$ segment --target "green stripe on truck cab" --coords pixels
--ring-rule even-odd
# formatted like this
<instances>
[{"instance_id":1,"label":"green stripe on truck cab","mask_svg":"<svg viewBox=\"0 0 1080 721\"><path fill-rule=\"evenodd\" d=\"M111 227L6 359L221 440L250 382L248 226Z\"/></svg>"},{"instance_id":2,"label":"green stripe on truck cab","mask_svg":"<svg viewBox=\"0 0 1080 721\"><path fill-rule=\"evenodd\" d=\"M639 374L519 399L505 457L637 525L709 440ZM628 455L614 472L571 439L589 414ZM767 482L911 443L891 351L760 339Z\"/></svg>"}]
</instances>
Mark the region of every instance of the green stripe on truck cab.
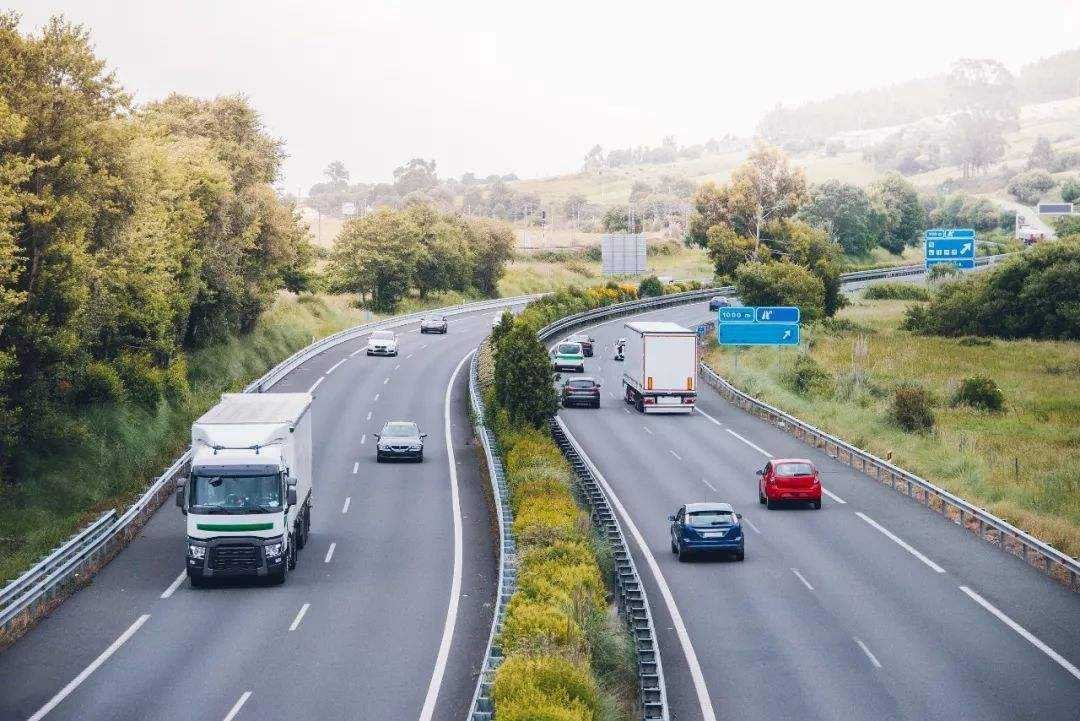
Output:
<instances>
[{"instance_id":1,"label":"green stripe on truck cab","mask_svg":"<svg viewBox=\"0 0 1080 721\"><path fill-rule=\"evenodd\" d=\"M239 523L235 524L201 523L196 524L198 530L213 531L252 531L269 530L273 528L273 522L267 523Z\"/></svg>"}]
</instances>

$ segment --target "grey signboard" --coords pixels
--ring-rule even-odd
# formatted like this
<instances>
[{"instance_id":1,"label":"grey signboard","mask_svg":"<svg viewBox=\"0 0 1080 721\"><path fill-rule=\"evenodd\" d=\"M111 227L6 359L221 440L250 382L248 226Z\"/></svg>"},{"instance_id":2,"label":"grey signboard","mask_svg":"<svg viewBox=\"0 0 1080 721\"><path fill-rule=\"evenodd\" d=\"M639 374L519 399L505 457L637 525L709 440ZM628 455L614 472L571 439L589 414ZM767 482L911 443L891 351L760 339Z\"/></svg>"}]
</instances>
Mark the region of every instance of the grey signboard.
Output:
<instances>
[{"instance_id":1,"label":"grey signboard","mask_svg":"<svg viewBox=\"0 0 1080 721\"><path fill-rule=\"evenodd\" d=\"M644 234L615 233L603 235L601 240L602 262L602 271L604 275L641 275L647 271L646 260L646 243Z\"/></svg>"}]
</instances>

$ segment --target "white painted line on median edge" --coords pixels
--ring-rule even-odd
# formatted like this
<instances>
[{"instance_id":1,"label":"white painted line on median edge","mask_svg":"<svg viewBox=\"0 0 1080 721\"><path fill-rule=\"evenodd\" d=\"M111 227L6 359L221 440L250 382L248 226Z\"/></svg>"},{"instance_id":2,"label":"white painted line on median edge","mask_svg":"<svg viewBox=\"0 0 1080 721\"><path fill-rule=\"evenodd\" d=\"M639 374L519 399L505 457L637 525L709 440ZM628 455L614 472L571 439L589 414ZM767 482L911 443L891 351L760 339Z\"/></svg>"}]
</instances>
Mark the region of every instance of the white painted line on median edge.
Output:
<instances>
[{"instance_id":1,"label":"white painted line on median edge","mask_svg":"<svg viewBox=\"0 0 1080 721\"><path fill-rule=\"evenodd\" d=\"M370 421L372 416L372 412L370 410L367 414L366 419L368 421Z\"/></svg>"},{"instance_id":2,"label":"white painted line on median edge","mask_svg":"<svg viewBox=\"0 0 1080 721\"><path fill-rule=\"evenodd\" d=\"M746 517L744 516L741 520L749 526L753 530L757 533L761 535L761 532L755 524Z\"/></svg>"},{"instance_id":3,"label":"white painted line on median edge","mask_svg":"<svg viewBox=\"0 0 1080 721\"><path fill-rule=\"evenodd\" d=\"M655 558L640 531L611 487L590 459L584 458L586 462L594 472L597 480L620 515L634 539L639 551L644 557L656 584L662 596L683 651L695 690L703 721L717 721L702 670L685 624L669 586Z\"/></svg>"},{"instance_id":4,"label":"white painted line on median edge","mask_svg":"<svg viewBox=\"0 0 1080 721\"><path fill-rule=\"evenodd\" d=\"M306 392L311 393L325 380L325 376L321 376Z\"/></svg>"},{"instance_id":5,"label":"white painted line on median edge","mask_svg":"<svg viewBox=\"0 0 1080 721\"><path fill-rule=\"evenodd\" d=\"M445 672L455 629L461 592L462 574L463 540L462 521L458 481L451 429L451 397L453 386L462 367L475 351L471 351L462 358L451 374L444 397L444 436L449 467L449 475L453 516L453 558L452 577L447 614L444 625L443 632L432 675L419 717L419 721L431 721Z\"/></svg>"},{"instance_id":6,"label":"white painted line on median edge","mask_svg":"<svg viewBox=\"0 0 1080 721\"><path fill-rule=\"evenodd\" d=\"M354 462L353 470L353 474L358 474L359 464L358 462Z\"/></svg>"},{"instance_id":7,"label":"white painted line on median edge","mask_svg":"<svg viewBox=\"0 0 1080 721\"><path fill-rule=\"evenodd\" d=\"M348 359L344 358L332 366L326 371L326 376L332 373Z\"/></svg>"},{"instance_id":8,"label":"white painted line on median edge","mask_svg":"<svg viewBox=\"0 0 1080 721\"><path fill-rule=\"evenodd\" d=\"M69 695L99 667L106 661L150 618L150 614L143 614L133 624L104 651L59 692L27 720L29 721L40 721Z\"/></svg>"},{"instance_id":9,"label":"white painted line on median edge","mask_svg":"<svg viewBox=\"0 0 1080 721\"><path fill-rule=\"evenodd\" d=\"M345 499L342 509L342 514L346 514L349 509L351 501L351 496Z\"/></svg>"},{"instance_id":10,"label":"white painted line on median edge","mask_svg":"<svg viewBox=\"0 0 1080 721\"><path fill-rule=\"evenodd\" d=\"M682 457L677 453L673 450L669 449L669 453L670 453L677 459L681 461Z\"/></svg>"},{"instance_id":11,"label":"white painted line on median edge","mask_svg":"<svg viewBox=\"0 0 1080 721\"><path fill-rule=\"evenodd\" d=\"M176 591L186 578L186 571L182 571L178 576L160 596L161 599L168 599Z\"/></svg>"},{"instance_id":12,"label":"white painted line on median edge","mask_svg":"<svg viewBox=\"0 0 1080 721\"><path fill-rule=\"evenodd\" d=\"M253 693L250 691L245 691L223 719L223 721L232 721Z\"/></svg>"},{"instance_id":13,"label":"white painted line on median edge","mask_svg":"<svg viewBox=\"0 0 1080 721\"><path fill-rule=\"evenodd\" d=\"M862 650L876 668L882 668L882 665L875 656L861 639L855 637L854 639L857 644Z\"/></svg>"},{"instance_id":14,"label":"white painted line on median edge","mask_svg":"<svg viewBox=\"0 0 1080 721\"><path fill-rule=\"evenodd\" d=\"M747 445L753 448L767 457L771 458L772 454L730 429L726 429L726 431Z\"/></svg>"},{"instance_id":15,"label":"white painted line on median edge","mask_svg":"<svg viewBox=\"0 0 1080 721\"><path fill-rule=\"evenodd\" d=\"M331 543L324 559L324 563L329 563L333 555L336 548L336 543Z\"/></svg>"},{"instance_id":16,"label":"white painted line on median edge","mask_svg":"<svg viewBox=\"0 0 1080 721\"><path fill-rule=\"evenodd\" d=\"M290 632L296 630L310 607L310 603L304 603L298 612L289 628Z\"/></svg>"},{"instance_id":17,"label":"white painted line on median edge","mask_svg":"<svg viewBox=\"0 0 1080 721\"><path fill-rule=\"evenodd\" d=\"M1018 634L1058 664L1076 679L1080 680L1080 670L1059 654L986 600L980 595L966 586L962 586L958 588Z\"/></svg>"},{"instance_id":18,"label":"white painted line on median edge","mask_svg":"<svg viewBox=\"0 0 1080 721\"><path fill-rule=\"evenodd\" d=\"M651 435L654 433L648 427L644 426L643 425L643 430L649 434Z\"/></svg>"},{"instance_id":19,"label":"white painted line on median edge","mask_svg":"<svg viewBox=\"0 0 1080 721\"><path fill-rule=\"evenodd\" d=\"M827 495L831 499L835 502L839 504L847 504L844 500L835 494L826 489L827 488L822 487L821 489L823 493Z\"/></svg>"},{"instance_id":20,"label":"white painted line on median edge","mask_svg":"<svg viewBox=\"0 0 1080 721\"><path fill-rule=\"evenodd\" d=\"M722 423L715 418L709 414L701 410L699 407L695 406L694 410L703 416L716 425L722 427Z\"/></svg>"},{"instance_id":21,"label":"white painted line on median edge","mask_svg":"<svg viewBox=\"0 0 1080 721\"><path fill-rule=\"evenodd\" d=\"M811 592L815 589L802 574L795 568L791 568L791 570L798 578Z\"/></svg>"},{"instance_id":22,"label":"white painted line on median edge","mask_svg":"<svg viewBox=\"0 0 1080 721\"><path fill-rule=\"evenodd\" d=\"M861 512L855 512L857 516L892 540L932 569L938 573L945 573L945 570L913 547L863 513Z\"/></svg>"}]
</instances>

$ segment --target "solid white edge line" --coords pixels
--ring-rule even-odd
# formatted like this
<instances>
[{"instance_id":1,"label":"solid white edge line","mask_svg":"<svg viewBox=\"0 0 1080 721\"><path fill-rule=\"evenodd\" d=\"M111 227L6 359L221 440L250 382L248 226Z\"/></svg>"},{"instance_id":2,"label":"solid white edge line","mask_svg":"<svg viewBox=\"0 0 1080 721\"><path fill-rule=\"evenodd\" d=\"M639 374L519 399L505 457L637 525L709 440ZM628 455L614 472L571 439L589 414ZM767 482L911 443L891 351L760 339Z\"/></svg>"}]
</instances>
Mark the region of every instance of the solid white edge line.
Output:
<instances>
[{"instance_id":1,"label":"solid white edge line","mask_svg":"<svg viewBox=\"0 0 1080 721\"><path fill-rule=\"evenodd\" d=\"M349 509L351 501L351 496L345 499L342 509L342 514L346 514Z\"/></svg>"},{"instance_id":2,"label":"solid white edge line","mask_svg":"<svg viewBox=\"0 0 1080 721\"><path fill-rule=\"evenodd\" d=\"M612 505L616 508L631 534L640 552L644 557L670 616L684 654L695 690L703 721L716 721L706 682L687 629L669 586L654 556L648 547L640 531L611 487L596 467L589 459L584 459L595 473L598 483L602 486Z\"/></svg>"},{"instance_id":3,"label":"solid white edge line","mask_svg":"<svg viewBox=\"0 0 1080 721\"><path fill-rule=\"evenodd\" d=\"M703 411L695 405L694 408L695 411L703 416L716 425L722 427L722 423L718 420L709 414Z\"/></svg>"},{"instance_id":4,"label":"solid white edge line","mask_svg":"<svg viewBox=\"0 0 1080 721\"><path fill-rule=\"evenodd\" d=\"M316 388L325 380L325 376L322 376L308 389L307 393L313 393Z\"/></svg>"},{"instance_id":5,"label":"solid white edge line","mask_svg":"<svg viewBox=\"0 0 1080 721\"><path fill-rule=\"evenodd\" d=\"M881 669L882 665L864 642L857 637L853 637L855 641L876 668Z\"/></svg>"},{"instance_id":6,"label":"solid white edge line","mask_svg":"<svg viewBox=\"0 0 1080 721\"><path fill-rule=\"evenodd\" d=\"M160 596L161 599L168 599L176 591L186 578L186 570L181 572L178 576Z\"/></svg>"},{"instance_id":7,"label":"solid white edge line","mask_svg":"<svg viewBox=\"0 0 1080 721\"><path fill-rule=\"evenodd\" d=\"M232 721L253 693L250 691L245 691L223 719L223 721Z\"/></svg>"},{"instance_id":8,"label":"solid white edge line","mask_svg":"<svg viewBox=\"0 0 1080 721\"><path fill-rule=\"evenodd\" d=\"M933 570L938 573L944 574L945 570L922 553L862 512L856 512L856 515L907 551Z\"/></svg>"},{"instance_id":9,"label":"solid white edge line","mask_svg":"<svg viewBox=\"0 0 1080 721\"><path fill-rule=\"evenodd\" d=\"M329 547L324 559L324 563L329 563L334 553L336 547L336 543L332 542Z\"/></svg>"},{"instance_id":10,"label":"solid white edge line","mask_svg":"<svg viewBox=\"0 0 1080 721\"><path fill-rule=\"evenodd\" d=\"M332 373L345 362L346 362L347 358L343 358L331 367L326 371L326 376Z\"/></svg>"},{"instance_id":11,"label":"solid white edge line","mask_svg":"<svg viewBox=\"0 0 1080 721\"><path fill-rule=\"evenodd\" d=\"M806 587L809 591L814 591L814 587L810 583L797 569L791 567L790 571L791 570Z\"/></svg>"},{"instance_id":12,"label":"solid white edge line","mask_svg":"<svg viewBox=\"0 0 1080 721\"><path fill-rule=\"evenodd\" d=\"M827 495L831 499L835 502L839 504L846 504L846 501L827 489L823 487L821 489L823 493Z\"/></svg>"},{"instance_id":13,"label":"solid white edge line","mask_svg":"<svg viewBox=\"0 0 1080 721\"><path fill-rule=\"evenodd\" d=\"M744 443L767 457L771 458L773 457L771 453L758 446L741 435L730 429L724 429L730 434Z\"/></svg>"},{"instance_id":14,"label":"solid white edge line","mask_svg":"<svg viewBox=\"0 0 1080 721\"><path fill-rule=\"evenodd\" d=\"M444 397L444 434L449 470L453 519L453 561L452 580L447 613L440 645L422 709L419 716L419 721L431 721L445 672L455 629L461 592L463 544L462 522L456 465L451 428L451 399L453 387L460 370L476 350L465 355L455 368L450 377Z\"/></svg>"},{"instance_id":15,"label":"solid white edge line","mask_svg":"<svg viewBox=\"0 0 1080 721\"><path fill-rule=\"evenodd\" d=\"M352 473L357 475L359 467L359 463L358 462L354 462L353 470Z\"/></svg>"},{"instance_id":16,"label":"solid white edge line","mask_svg":"<svg viewBox=\"0 0 1080 721\"><path fill-rule=\"evenodd\" d=\"M289 628L289 632L295 631L299 626L302 620L306 614L310 606L310 603L304 603L298 612Z\"/></svg>"},{"instance_id":17,"label":"solid white edge line","mask_svg":"<svg viewBox=\"0 0 1080 721\"><path fill-rule=\"evenodd\" d=\"M29 721L39 721L43 718L69 695L88 677L107 660L150 618L150 614L144 614L131 624L126 631L122 634L103 652L96 658L59 692L27 720Z\"/></svg>"},{"instance_id":18,"label":"solid white edge line","mask_svg":"<svg viewBox=\"0 0 1080 721\"><path fill-rule=\"evenodd\" d=\"M960 585L959 589L1014 631L1054 661L1075 678L1080 680L1080 670L1054 650L1009 617L976 592L966 586Z\"/></svg>"}]
</instances>

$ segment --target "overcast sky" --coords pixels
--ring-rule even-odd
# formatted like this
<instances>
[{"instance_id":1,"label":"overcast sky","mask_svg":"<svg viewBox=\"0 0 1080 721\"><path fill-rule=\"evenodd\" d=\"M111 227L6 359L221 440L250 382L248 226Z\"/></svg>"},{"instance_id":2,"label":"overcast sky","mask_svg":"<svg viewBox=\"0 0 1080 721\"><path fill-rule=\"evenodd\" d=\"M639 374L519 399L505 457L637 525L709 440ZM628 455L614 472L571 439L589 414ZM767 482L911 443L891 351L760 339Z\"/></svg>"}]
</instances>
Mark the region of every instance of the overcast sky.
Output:
<instances>
[{"instance_id":1,"label":"overcast sky","mask_svg":"<svg viewBox=\"0 0 1080 721\"><path fill-rule=\"evenodd\" d=\"M1076 0L910 0L905 3L850 1L703 0L498 2L458 0L422 2L239 0L9 0L5 5L22 13L25 30L36 29L55 12L89 26L97 49L140 102L176 91L202 96L243 92L253 100L271 131L286 140L289 155L282 184L291 190L314 183L329 160L343 159L355 180L388 180L394 167L413 156L436 159L441 175L508 173L531 177L577 170L588 147L656 144L667 133L687 145L726 133L749 134L760 116L779 101L787 104L938 73L959 57L997 57L1016 70L1022 63L1080 45L1080 3Z\"/></svg>"}]
</instances>

